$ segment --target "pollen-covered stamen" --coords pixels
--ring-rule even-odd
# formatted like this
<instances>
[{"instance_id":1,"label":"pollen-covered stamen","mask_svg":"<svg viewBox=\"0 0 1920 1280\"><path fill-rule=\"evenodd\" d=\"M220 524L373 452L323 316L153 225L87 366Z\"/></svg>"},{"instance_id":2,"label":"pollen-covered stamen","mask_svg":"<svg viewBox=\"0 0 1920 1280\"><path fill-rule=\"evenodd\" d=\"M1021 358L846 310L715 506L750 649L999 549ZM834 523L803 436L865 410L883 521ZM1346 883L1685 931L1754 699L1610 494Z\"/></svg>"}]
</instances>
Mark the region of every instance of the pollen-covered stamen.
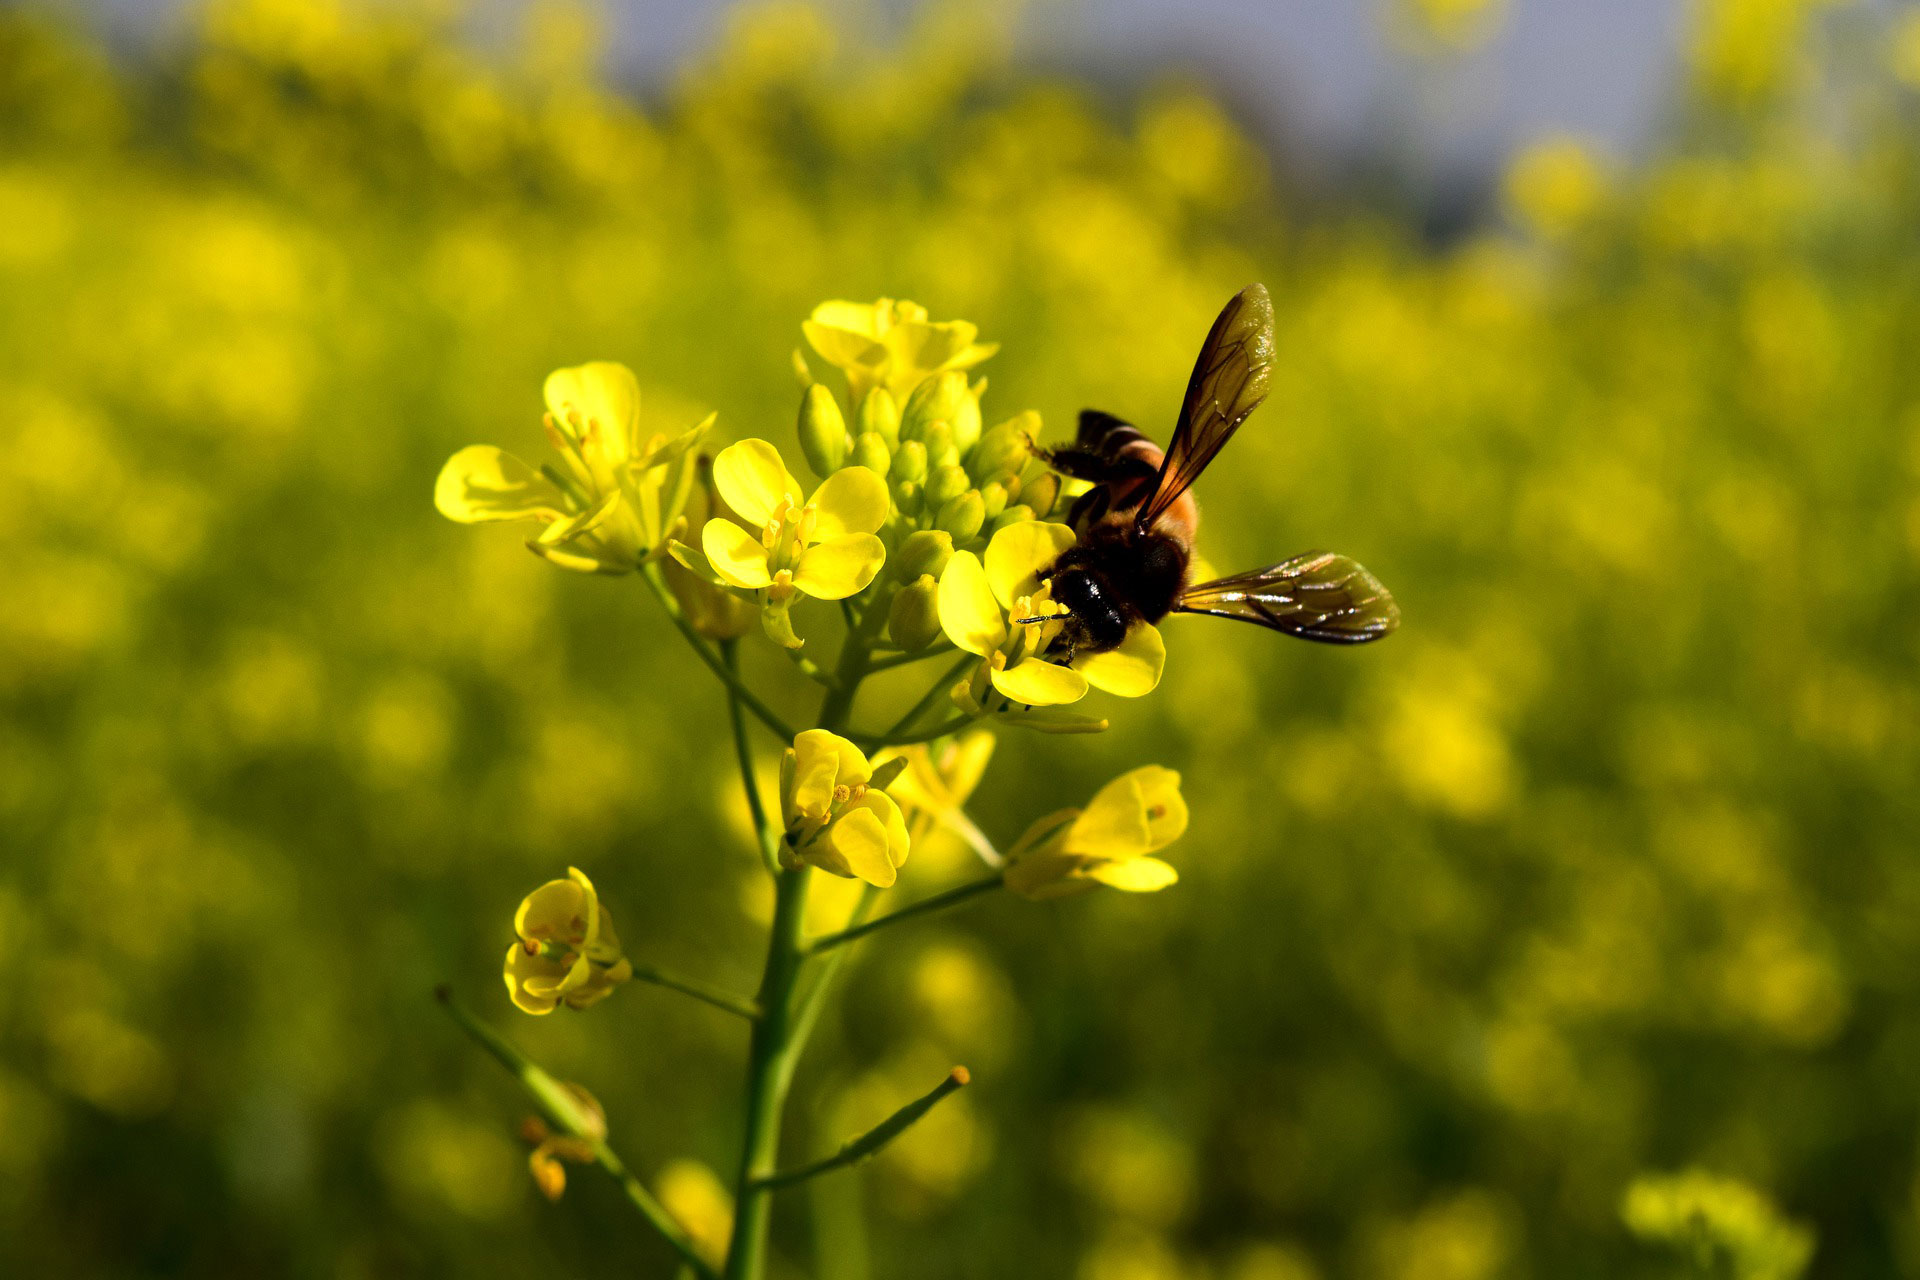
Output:
<instances>
[{"instance_id":1,"label":"pollen-covered stamen","mask_svg":"<svg viewBox=\"0 0 1920 1280\"><path fill-rule=\"evenodd\" d=\"M839 784L834 787L833 794L833 802L836 806L845 804L852 797L852 790L847 784Z\"/></svg>"},{"instance_id":2,"label":"pollen-covered stamen","mask_svg":"<svg viewBox=\"0 0 1920 1280\"><path fill-rule=\"evenodd\" d=\"M814 540L814 535L818 522L818 512L813 506L809 505L800 509L795 525L795 533L800 545L810 545Z\"/></svg>"}]
</instances>

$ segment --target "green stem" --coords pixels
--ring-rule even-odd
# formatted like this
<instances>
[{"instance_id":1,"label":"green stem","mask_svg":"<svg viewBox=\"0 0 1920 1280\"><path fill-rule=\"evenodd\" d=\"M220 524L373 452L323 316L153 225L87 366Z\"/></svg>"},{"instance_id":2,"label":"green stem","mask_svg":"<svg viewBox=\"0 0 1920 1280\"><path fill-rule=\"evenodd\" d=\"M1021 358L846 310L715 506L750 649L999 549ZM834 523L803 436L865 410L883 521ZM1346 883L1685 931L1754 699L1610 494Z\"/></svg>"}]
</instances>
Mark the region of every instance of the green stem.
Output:
<instances>
[{"instance_id":1,"label":"green stem","mask_svg":"<svg viewBox=\"0 0 1920 1280\"><path fill-rule=\"evenodd\" d=\"M799 1167L770 1175L760 1180L758 1185L769 1190L787 1187L825 1173L854 1164L871 1157L925 1115L942 1100L971 1082L966 1068L957 1066L931 1092L903 1107L871 1130L847 1143L832 1155Z\"/></svg>"},{"instance_id":2,"label":"green stem","mask_svg":"<svg viewBox=\"0 0 1920 1280\"><path fill-rule=\"evenodd\" d=\"M906 731L931 707L952 688L953 684L979 660L973 654L965 654L957 661L938 679L920 699L887 730L884 736L891 738Z\"/></svg>"},{"instance_id":3,"label":"green stem","mask_svg":"<svg viewBox=\"0 0 1920 1280\"><path fill-rule=\"evenodd\" d=\"M803 656L800 650L794 649L783 650L797 669L809 679L827 688L832 688L835 684L834 677L822 669L810 659Z\"/></svg>"},{"instance_id":4,"label":"green stem","mask_svg":"<svg viewBox=\"0 0 1920 1280\"><path fill-rule=\"evenodd\" d=\"M683 1260L684 1267L702 1280L720 1280L716 1272L701 1258L687 1234L590 1125L576 1094L459 1003L444 985L435 994L454 1021L514 1075L553 1125L588 1144L597 1163L620 1184L631 1202Z\"/></svg>"},{"instance_id":5,"label":"green stem","mask_svg":"<svg viewBox=\"0 0 1920 1280\"><path fill-rule=\"evenodd\" d=\"M729 714L737 761L746 799L764 863L770 873L777 876L780 870L778 860L779 832L770 821L759 791L739 698L729 687ZM721 654L727 670L737 675L737 640L726 640L721 643Z\"/></svg>"},{"instance_id":6,"label":"green stem","mask_svg":"<svg viewBox=\"0 0 1920 1280\"><path fill-rule=\"evenodd\" d=\"M916 917L956 905L982 893L1003 886L1002 876L996 875L979 880L969 882L909 905L891 913L812 940L805 945L807 955L817 955L841 946L882 928Z\"/></svg>"},{"instance_id":7,"label":"green stem","mask_svg":"<svg viewBox=\"0 0 1920 1280\"><path fill-rule=\"evenodd\" d=\"M872 750L886 747L911 745L930 742L959 732L975 721L976 717L962 715L950 718L934 728L906 735L878 735L850 732L845 735L864 750Z\"/></svg>"},{"instance_id":8,"label":"green stem","mask_svg":"<svg viewBox=\"0 0 1920 1280\"><path fill-rule=\"evenodd\" d=\"M699 981L679 976L650 965L633 964L632 971L635 979L679 992L746 1019L753 1020L760 1018L761 1008L753 1001Z\"/></svg>"},{"instance_id":9,"label":"green stem","mask_svg":"<svg viewBox=\"0 0 1920 1280\"><path fill-rule=\"evenodd\" d=\"M736 698L778 737L790 743L797 732L756 695L697 632L672 594L657 564L649 563L642 568L642 576L674 624L693 649Z\"/></svg>"},{"instance_id":10,"label":"green stem","mask_svg":"<svg viewBox=\"0 0 1920 1280\"><path fill-rule=\"evenodd\" d=\"M868 673L872 647L887 619L888 611L880 599L876 598L866 603L865 610L844 641L834 676L834 685L829 688L819 715L819 726L836 733L844 732L861 682Z\"/></svg>"},{"instance_id":11,"label":"green stem","mask_svg":"<svg viewBox=\"0 0 1920 1280\"><path fill-rule=\"evenodd\" d=\"M810 870L804 867L777 874L776 903L763 979L758 999L762 1011L751 1038L745 1102L745 1132L736 1184L736 1211L724 1280L758 1280L762 1276L771 1211L770 1194L759 1182L773 1173L777 1159L782 1111L791 1074L791 1059L799 1047L790 1034L793 1023L793 994L804 956L800 944Z\"/></svg>"},{"instance_id":12,"label":"green stem","mask_svg":"<svg viewBox=\"0 0 1920 1280\"><path fill-rule=\"evenodd\" d=\"M953 651L954 647L951 643L942 641L915 653L904 653L879 659L869 663L869 673L877 673L935 658Z\"/></svg>"}]
</instances>

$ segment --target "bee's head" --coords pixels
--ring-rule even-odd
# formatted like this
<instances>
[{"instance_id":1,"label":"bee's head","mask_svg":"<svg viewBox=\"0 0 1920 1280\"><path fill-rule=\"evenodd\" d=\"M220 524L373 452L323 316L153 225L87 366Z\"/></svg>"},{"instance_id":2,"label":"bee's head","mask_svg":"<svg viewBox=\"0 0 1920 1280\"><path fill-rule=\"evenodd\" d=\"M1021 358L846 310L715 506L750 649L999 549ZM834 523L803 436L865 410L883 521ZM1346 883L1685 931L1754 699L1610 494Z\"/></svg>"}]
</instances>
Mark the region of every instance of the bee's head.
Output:
<instances>
[{"instance_id":1,"label":"bee's head","mask_svg":"<svg viewBox=\"0 0 1920 1280\"><path fill-rule=\"evenodd\" d=\"M1052 599L1068 610L1069 616L1055 647L1070 652L1079 651L1102 652L1118 646L1125 639L1129 623L1101 576L1088 568L1073 568L1056 573L1049 582Z\"/></svg>"}]
</instances>

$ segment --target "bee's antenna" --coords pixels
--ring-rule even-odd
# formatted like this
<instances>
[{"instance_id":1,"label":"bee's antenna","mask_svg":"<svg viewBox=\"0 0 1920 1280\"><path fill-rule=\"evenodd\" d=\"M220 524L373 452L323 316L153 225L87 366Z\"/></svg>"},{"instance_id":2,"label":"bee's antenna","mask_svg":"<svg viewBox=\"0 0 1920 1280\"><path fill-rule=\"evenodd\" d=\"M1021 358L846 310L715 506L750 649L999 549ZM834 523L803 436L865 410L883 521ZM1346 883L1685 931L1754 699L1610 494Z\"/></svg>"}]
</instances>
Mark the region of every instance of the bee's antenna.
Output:
<instances>
[{"instance_id":1,"label":"bee's antenna","mask_svg":"<svg viewBox=\"0 0 1920 1280\"><path fill-rule=\"evenodd\" d=\"M1012 619L1016 625L1038 624L1057 620L1060 615L1042 615L1038 616Z\"/></svg>"}]
</instances>

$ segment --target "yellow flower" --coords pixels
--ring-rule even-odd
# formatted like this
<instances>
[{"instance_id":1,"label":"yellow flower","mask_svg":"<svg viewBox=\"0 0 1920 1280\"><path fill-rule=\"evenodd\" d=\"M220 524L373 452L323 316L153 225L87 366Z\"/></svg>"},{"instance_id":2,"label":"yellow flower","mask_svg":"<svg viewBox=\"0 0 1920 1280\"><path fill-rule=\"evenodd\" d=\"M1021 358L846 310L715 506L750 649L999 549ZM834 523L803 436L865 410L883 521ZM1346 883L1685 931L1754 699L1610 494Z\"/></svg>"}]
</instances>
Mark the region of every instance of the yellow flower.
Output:
<instances>
[{"instance_id":1,"label":"yellow flower","mask_svg":"<svg viewBox=\"0 0 1920 1280\"><path fill-rule=\"evenodd\" d=\"M622 364L599 362L555 371L545 380L546 432L564 465L535 468L494 446L471 446L456 453L442 469L435 486L435 505L447 518L466 523L532 519L547 526L527 545L560 567L586 572L623 573L635 569L661 547L684 506L692 478L692 448L713 423L713 416L675 437L657 434L642 442L639 433L639 389L633 374Z\"/></svg>"},{"instance_id":2,"label":"yellow flower","mask_svg":"<svg viewBox=\"0 0 1920 1280\"><path fill-rule=\"evenodd\" d=\"M781 768L781 789L787 848L793 858L838 876L860 879L882 888L892 886L909 853L910 835L898 804L883 791L869 788L875 771L863 753L851 742L824 729L802 731L784 756Z\"/></svg>"},{"instance_id":3,"label":"yellow flower","mask_svg":"<svg viewBox=\"0 0 1920 1280\"><path fill-rule=\"evenodd\" d=\"M629 980L633 969L623 953L609 913L600 903L591 881L578 869L569 868L569 879L546 882L523 900L515 916L516 941L507 952L503 975L514 1005L531 1014L548 1014L560 1003L582 1009L606 997L615 985Z\"/></svg>"},{"instance_id":4,"label":"yellow flower","mask_svg":"<svg viewBox=\"0 0 1920 1280\"><path fill-rule=\"evenodd\" d=\"M969 552L954 553L941 576L938 602L942 628L956 646L985 659L967 692L975 710L982 708L988 685L1012 702L1036 707L1055 706L1079 701L1091 686L1126 697L1142 696L1157 686L1166 658L1159 630L1147 624L1134 627L1120 646L1108 652L1077 655L1070 666L1060 665L1045 656L1061 628L1059 621L1021 621L1062 616L1065 610L1053 602L1039 576L1077 541L1073 530L1065 525L1024 520L1006 527L992 537L983 561Z\"/></svg>"},{"instance_id":5,"label":"yellow flower","mask_svg":"<svg viewBox=\"0 0 1920 1280\"><path fill-rule=\"evenodd\" d=\"M875 534L890 514L886 482L865 467L851 466L831 474L803 503L799 486L771 444L754 438L730 445L714 459L713 478L722 499L756 534L727 519L709 519L702 532L702 550L718 579L737 588L766 591L769 601L786 602L795 592L821 599L845 599L868 586L885 560L885 546Z\"/></svg>"},{"instance_id":6,"label":"yellow flower","mask_svg":"<svg viewBox=\"0 0 1920 1280\"><path fill-rule=\"evenodd\" d=\"M871 388L883 385L900 402L925 378L938 372L969 370L997 352L998 344L977 344L977 326L965 321L930 322L925 308L909 301L882 298L870 305L834 300L820 304L801 328L817 354L846 373L851 399L857 405Z\"/></svg>"},{"instance_id":7,"label":"yellow flower","mask_svg":"<svg viewBox=\"0 0 1920 1280\"><path fill-rule=\"evenodd\" d=\"M1031 826L1010 852L1003 882L1013 891L1033 900L1064 896L1102 884L1132 892L1155 892L1176 882L1175 868L1151 855L1177 840L1187 829L1188 815L1177 772L1158 766L1146 766L1121 775L1101 789L1084 810L1066 809L1042 819Z\"/></svg>"},{"instance_id":8,"label":"yellow flower","mask_svg":"<svg viewBox=\"0 0 1920 1280\"><path fill-rule=\"evenodd\" d=\"M905 767L887 790L908 814L909 828L916 843L937 828L951 831L993 865L1000 861L990 842L966 814L963 807L979 783L996 745L996 737L989 729L974 728L941 745L938 750L926 745L916 745L885 754L879 764L897 758L905 760Z\"/></svg>"},{"instance_id":9,"label":"yellow flower","mask_svg":"<svg viewBox=\"0 0 1920 1280\"><path fill-rule=\"evenodd\" d=\"M565 1190L566 1174L562 1160L588 1165L596 1160L593 1140L604 1140L607 1132L604 1110L593 1095L579 1084L567 1083L562 1086L574 1098L586 1137L555 1133L537 1116L527 1118L521 1127L522 1138L536 1145L529 1156L529 1168L536 1183L549 1200L558 1200Z\"/></svg>"}]
</instances>

